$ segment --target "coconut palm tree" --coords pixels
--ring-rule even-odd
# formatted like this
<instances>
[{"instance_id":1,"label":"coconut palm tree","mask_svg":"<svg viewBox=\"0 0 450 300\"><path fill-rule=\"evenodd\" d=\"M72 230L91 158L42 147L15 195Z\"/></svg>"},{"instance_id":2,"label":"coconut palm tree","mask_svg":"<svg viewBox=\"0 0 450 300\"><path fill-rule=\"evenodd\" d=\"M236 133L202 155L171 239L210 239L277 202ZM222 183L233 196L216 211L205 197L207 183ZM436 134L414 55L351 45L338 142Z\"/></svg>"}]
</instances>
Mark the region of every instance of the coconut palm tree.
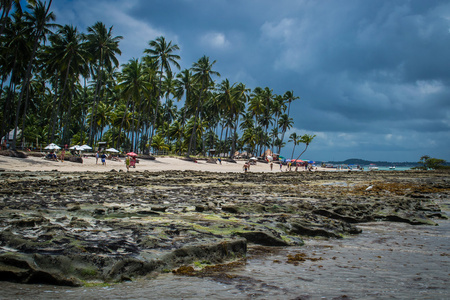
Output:
<instances>
[{"instance_id":1,"label":"coconut palm tree","mask_svg":"<svg viewBox=\"0 0 450 300\"><path fill-rule=\"evenodd\" d=\"M283 114L280 118L278 124L282 131L281 139L280 139L282 144L284 139L285 134L288 129L292 128L294 122L292 118L289 118L287 114ZM281 144L278 149L278 153L281 153Z\"/></svg>"},{"instance_id":2,"label":"coconut palm tree","mask_svg":"<svg viewBox=\"0 0 450 300\"><path fill-rule=\"evenodd\" d=\"M300 140L300 136L296 135L298 134L294 132L295 133L292 133L289 137L288 143L289 142L293 142L294 145L291 156L291 160L293 159L294 151L295 151L295 147L299 144Z\"/></svg>"},{"instance_id":3,"label":"coconut palm tree","mask_svg":"<svg viewBox=\"0 0 450 300\"><path fill-rule=\"evenodd\" d=\"M300 99L300 97L296 96L294 96L294 92L292 91L286 91L283 97L288 103L288 112L287 114L289 117L290 113L290 108L291 102L292 102L297 99Z\"/></svg>"},{"instance_id":4,"label":"coconut palm tree","mask_svg":"<svg viewBox=\"0 0 450 300\"><path fill-rule=\"evenodd\" d=\"M158 109L160 102L161 95L162 81L164 71L167 73L171 72L171 63L180 70L180 66L176 60L180 60L180 56L173 53L179 49L178 45L174 44L172 46L172 42L167 43L164 37L161 36L149 42L150 48L144 50L144 54L145 53L149 54L151 58L156 60L160 68L158 93L157 100L152 125L152 131L150 139L150 144L151 146L155 128L158 113Z\"/></svg>"},{"instance_id":5,"label":"coconut palm tree","mask_svg":"<svg viewBox=\"0 0 450 300\"><path fill-rule=\"evenodd\" d=\"M245 84L241 83L238 83L235 88L232 89L232 94L229 112L231 116L235 123L234 126L234 131L230 156L231 157L234 155L236 148L237 126L238 128L239 115L245 110L245 106L249 98L248 92L249 94L250 89L246 88Z\"/></svg>"},{"instance_id":6,"label":"coconut palm tree","mask_svg":"<svg viewBox=\"0 0 450 300\"><path fill-rule=\"evenodd\" d=\"M16 128L18 127L19 115L23 97L28 89L30 79L32 75L31 73L33 64L38 48L40 40L46 40L46 35L50 33L50 29L59 26L50 22L55 21L55 15L49 10L53 0L50 0L48 6L47 6L39 0L35 6L28 5L29 13L28 11L25 15L26 22L31 31L30 35L33 41L33 48L22 85L16 109L16 114L15 118L13 139L11 147L14 151L16 148L17 132Z\"/></svg>"},{"instance_id":7,"label":"coconut palm tree","mask_svg":"<svg viewBox=\"0 0 450 300\"><path fill-rule=\"evenodd\" d=\"M298 141L298 142L303 143L305 144L305 148L300 154L297 158L297 160L299 159L304 152L306 152L307 149L309 145L316 136L317 135L312 135L304 134L303 137L302 135Z\"/></svg>"},{"instance_id":8,"label":"coconut palm tree","mask_svg":"<svg viewBox=\"0 0 450 300\"><path fill-rule=\"evenodd\" d=\"M1 40L2 44L0 55L1 66L0 70L2 74L2 87L7 78L9 81L9 86L5 89L6 95L5 100L3 101L1 126L0 131L0 136L4 136L5 132L11 130L14 123L13 102L13 98L15 98L16 90L25 74L27 63L30 59L33 44L31 43L23 15L18 13L14 13L11 20L8 22Z\"/></svg>"},{"instance_id":9,"label":"coconut palm tree","mask_svg":"<svg viewBox=\"0 0 450 300\"><path fill-rule=\"evenodd\" d=\"M196 137L195 133L197 129L197 122L201 108L202 103L204 95L206 95L209 89L213 84L213 80L211 76L219 76L220 78L220 73L212 70L212 68L216 61L211 62L207 56L202 56L197 62L193 64L192 71L194 74L194 80L202 85L201 87L196 107L195 108L195 113L189 145L187 156L191 154L192 149L195 149Z\"/></svg>"},{"instance_id":10,"label":"coconut palm tree","mask_svg":"<svg viewBox=\"0 0 450 300\"><path fill-rule=\"evenodd\" d=\"M51 43L51 47L47 47L48 53L46 54L48 57L47 61L58 69L60 73L64 76L63 86L57 103L55 103L57 110L55 116L59 116L60 109L65 96L68 94L68 98L70 99L67 111L67 119L70 119L72 104L72 93L68 92L68 90L73 91L75 83L78 82L79 75L87 76L88 72L88 64L89 54L87 51L85 42L82 34L78 32L77 28L71 25L66 25L57 31L57 33L49 37ZM55 127L53 121L51 141L53 140ZM68 87L68 82L72 83L70 87ZM68 126L66 122L65 126L66 130Z\"/></svg>"},{"instance_id":11,"label":"coconut palm tree","mask_svg":"<svg viewBox=\"0 0 450 300\"><path fill-rule=\"evenodd\" d=\"M21 14L22 14L22 10L21 1L19 0L1 0L0 3L0 10L2 11L0 19L0 35L2 35L5 29L8 18L10 13L13 6L15 7L15 12ZM36 1L34 0L27 0L29 1L25 1L29 4L30 7L34 7L36 5Z\"/></svg>"},{"instance_id":12,"label":"coconut palm tree","mask_svg":"<svg viewBox=\"0 0 450 300\"><path fill-rule=\"evenodd\" d=\"M144 96L148 96L152 88L151 84L148 80L147 74L145 71L144 65L137 59L133 58L134 59L130 59L128 63L123 65L122 73L119 78L120 82L118 87L121 91L123 96L127 101L124 112L124 116L121 123L119 130L119 136L120 138L120 133L123 127L123 123L125 120L125 115L128 113L130 102L134 105L139 103ZM118 139L116 146L117 148L120 142Z\"/></svg>"},{"instance_id":13,"label":"coconut palm tree","mask_svg":"<svg viewBox=\"0 0 450 300\"><path fill-rule=\"evenodd\" d=\"M119 43L123 36L117 36L113 37L112 31L113 27L107 29L104 23L100 22L96 22L93 26L87 28L88 34L86 35L87 47L92 56L91 63L91 70L97 72L92 76L96 75L96 82L94 96L94 101L92 105L92 110L94 117L96 114L96 110L98 103L100 100L100 91L102 87L102 74L104 73L104 69L112 70L113 66L118 67L119 63L116 55L121 55L121 51L119 48ZM96 120L92 119L90 123L90 130L89 145L92 146L94 136L93 133L93 126Z\"/></svg>"},{"instance_id":14,"label":"coconut palm tree","mask_svg":"<svg viewBox=\"0 0 450 300\"><path fill-rule=\"evenodd\" d=\"M188 112L188 108L195 106L192 104L194 97L195 81L194 83L193 75L191 71L186 69L177 75L175 91L175 96L179 102L184 96L185 104L182 110L181 127L181 131L179 131L177 144L181 145L181 138L184 131L184 127L186 122L186 116ZM180 145L179 149L183 148ZM181 155L181 152L178 154Z\"/></svg>"}]
</instances>

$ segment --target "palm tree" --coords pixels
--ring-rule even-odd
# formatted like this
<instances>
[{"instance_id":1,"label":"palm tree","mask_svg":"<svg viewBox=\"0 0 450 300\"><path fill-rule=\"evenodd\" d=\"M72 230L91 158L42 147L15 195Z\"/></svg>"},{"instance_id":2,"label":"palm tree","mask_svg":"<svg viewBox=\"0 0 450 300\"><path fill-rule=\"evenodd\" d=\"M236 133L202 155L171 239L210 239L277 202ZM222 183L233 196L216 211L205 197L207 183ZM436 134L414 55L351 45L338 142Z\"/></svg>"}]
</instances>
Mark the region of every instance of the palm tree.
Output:
<instances>
[{"instance_id":1,"label":"palm tree","mask_svg":"<svg viewBox=\"0 0 450 300\"><path fill-rule=\"evenodd\" d=\"M22 14L14 13L12 16L12 20L7 23L2 41L1 56L1 62L2 86L7 78L9 79L9 86L5 89L6 93L6 97L3 102L2 113L2 118L0 132L0 136L4 136L5 132L11 130L14 123L14 118L12 100L15 94L16 88L20 83L25 74L27 63L30 59L32 47L33 46L30 42L30 39L26 31L25 21Z\"/></svg>"},{"instance_id":2,"label":"palm tree","mask_svg":"<svg viewBox=\"0 0 450 300\"><path fill-rule=\"evenodd\" d=\"M119 79L121 81L118 86L122 92L123 97L128 100L127 101L123 115L122 121L119 130L119 136L120 138L120 133L123 127L123 122L125 121L125 117L128 112L130 101L134 104L139 103L144 96L149 94L151 90L151 83L147 80L148 78L146 73L144 69L144 65L137 59L130 59L128 63L123 65L122 73ZM117 140L116 148L119 146L119 140Z\"/></svg>"},{"instance_id":3,"label":"palm tree","mask_svg":"<svg viewBox=\"0 0 450 300\"><path fill-rule=\"evenodd\" d=\"M180 70L180 66L177 61L180 59L180 56L172 53L180 49L177 44L172 45L172 42L167 43L164 37L160 36L154 40L150 41L149 44L151 48L144 50L144 53L150 54L151 58L156 60L160 68L159 86L158 91L157 101L152 124L152 131L150 139L150 144L151 146L155 128L158 112L159 103L160 103L162 83L163 74L164 70L167 73L171 72L171 64L175 65Z\"/></svg>"},{"instance_id":4,"label":"palm tree","mask_svg":"<svg viewBox=\"0 0 450 300\"><path fill-rule=\"evenodd\" d=\"M294 132L295 133L292 133L289 137L288 143L289 142L293 142L294 145L291 156L291 160L293 159L294 151L295 151L295 147L299 144L300 140L300 136L296 135L298 134Z\"/></svg>"},{"instance_id":5,"label":"palm tree","mask_svg":"<svg viewBox=\"0 0 450 300\"><path fill-rule=\"evenodd\" d=\"M309 145L316 136L317 135L312 135L304 134L304 135L300 137L299 142L305 144L305 148L300 154L297 158L297 160L299 159L302 154L306 151Z\"/></svg>"},{"instance_id":6,"label":"palm tree","mask_svg":"<svg viewBox=\"0 0 450 300\"><path fill-rule=\"evenodd\" d=\"M116 57L116 54L121 55L121 52L119 48L119 41L124 37L118 36L113 37L112 32L113 27L111 26L108 30L103 22L96 22L92 27L88 27L88 33L86 36L88 50L92 56L92 70L96 69L96 83L94 97L93 107L92 111L94 116L96 115L96 110L99 100L100 91L102 87L102 75L105 68L110 70L114 67L118 67L119 63ZM89 145L92 146L93 140L93 126L96 120L92 119L90 123L90 132Z\"/></svg>"},{"instance_id":7,"label":"palm tree","mask_svg":"<svg viewBox=\"0 0 450 300\"><path fill-rule=\"evenodd\" d=\"M47 54L49 63L54 65L61 73L65 73L63 86L57 105L56 103L57 110L55 117L59 115L61 105L66 94L69 94L69 98L70 100L67 111L67 119L70 119L70 116L72 104L72 93L67 93L67 89L73 91L75 82L78 82L78 78L80 74L87 76L88 72L88 64L89 54L86 49L86 45L83 39L83 35L78 32L77 28L70 25L65 25L54 35L50 36L49 40L52 42L52 46L48 48L49 52ZM53 141L55 125L53 121L51 140ZM73 85L68 88L67 86L69 81ZM68 124L67 123L65 127L66 129Z\"/></svg>"},{"instance_id":8,"label":"palm tree","mask_svg":"<svg viewBox=\"0 0 450 300\"><path fill-rule=\"evenodd\" d=\"M49 22L56 20L53 12L49 12L50 7L52 3L52 0L50 0L47 7L39 0L35 6L27 5L31 12L26 12L26 18L28 25L31 30L31 34L33 42L33 48L31 56L29 61L19 97L16 110L16 114L14 126L14 132L12 144L11 146L14 151L16 148L17 130L21 105L24 94L28 90L28 86L30 81L33 62L35 58L39 43L41 40L45 40L46 35L50 32L50 28L58 26Z\"/></svg>"},{"instance_id":9,"label":"palm tree","mask_svg":"<svg viewBox=\"0 0 450 300\"><path fill-rule=\"evenodd\" d=\"M248 101L249 97L248 93L251 89L246 88L245 84L239 83L232 91L233 96L231 100L229 112L231 116L235 123L234 126L234 131L231 151L230 154L230 158L234 155L236 148L237 126L238 128L239 115L244 111L247 100Z\"/></svg>"},{"instance_id":10,"label":"palm tree","mask_svg":"<svg viewBox=\"0 0 450 300\"><path fill-rule=\"evenodd\" d=\"M281 140L280 138L281 142L282 143L284 139L285 133L288 129L292 128L292 127L294 123L292 118L289 118L287 114L283 114L280 118L278 124L279 127L281 127L282 133ZM278 153L281 153L281 144L280 147L278 149Z\"/></svg>"},{"instance_id":11,"label":"palm tree","mask_svg":"<svg viewBox=\"0 0 450 300\"><path fill-rule=\"evenodd\" d=\"M11 10L13 5L14 5L15 9L15 12L22 14L22 7L20 2L22 1L18 0L1 0L0 3L0 8L2 12L0 20L0 35L2 35L6 25ZM34 0L29 0L27 1L30 7L34 7L36 5L36 1Z\"/></svg>"},{"instance_id":12,"label":"palm tree","mask_svg":"<svg viewBox=\"0 0 450 300\"><path fill-rule=\"evenodd\" d=\"M193 122L192 132L190 140L189 145L187 156L191 155L191 150L195 149L196 137L195 133L197 129L197 121L201 108L203 97L207 92L213 81L211 75L220 76L220 73L212 70L212 68L216 61L210 62L209 57L203 55L197 62L193 64L192 70L194 73L194 78L196 82L201 83L201 87L200 92L198 99L197 105L195 108L195 114Z\"/></svg>"},{"instance_id":13,"label":"palm tree","mask_svg":"<svg viewBox=\"0 0 450 300\"><path fill-rule=\"evenodd\" d=\"M178 135L178 139L177 143L181 145L181 135L184 130L185 123L186 119L186 115L189 108L194 106L192 103L194 98L193 96L195 87L195 83L193 77L192 71L186 69L177 75L175 91L175 96L179 102L184 96L185 100L185 104L183 110L182 108L181 130ZM181 152L178 153L181 155ZM182 147L178 148L181 149Z\"/></svg>"},{"instance_id":14,"label":"palm tree","mask_svg":"<svg viewBox=\"0 0 450 300\"><path fill-rule=\"evenodd\" d=\"M291 102L292 102L297 99L300 99L300 97L296 96L294 96L294 92L292 91L286 91L284 95L284 99L288 101L288 112L287 114L289 117L290 113L290 106Z\"/></svg>"}]
</instances>

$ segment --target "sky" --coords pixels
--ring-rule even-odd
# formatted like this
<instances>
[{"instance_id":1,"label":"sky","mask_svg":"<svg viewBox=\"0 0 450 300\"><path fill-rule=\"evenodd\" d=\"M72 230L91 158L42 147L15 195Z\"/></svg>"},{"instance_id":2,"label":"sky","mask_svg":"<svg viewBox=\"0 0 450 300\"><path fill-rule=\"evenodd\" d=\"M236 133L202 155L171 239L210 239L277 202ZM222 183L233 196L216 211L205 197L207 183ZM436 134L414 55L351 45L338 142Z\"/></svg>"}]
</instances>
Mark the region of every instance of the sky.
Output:
<instances>
[{"instance_id":1,"label":"sky","mask_svg":"<svg viewBox=\"0 0 450 300\"><path fill-rule=\"evenodd\" d=\"M52 6L58 24L73 24L84 32L98 20L113 28L113 36L124 36L120 43L121 55L118 61L125 63L132 58L142 58L144 49L149 48L148 42L162 36L180 47L181 69L190 68L203 54L216 61L213 69L221 74L218 83L227 78L231 83L242 82L249 88L270 87L276 95L291 91L300 98L292 103L290 116L294 119L294 127L287 132L285 142L291 133L317 135L302 158L320 161L333 161L357 158L375 161L407 161L416 162L424 155L450 161L450 2L435 0L381 0L371 1L349 0L154 0L54 0ZM281 152L289 158L294 146L289 142ZM295 148L295 157L305 148L303 143Z\"/></svg>"}]
</instances>

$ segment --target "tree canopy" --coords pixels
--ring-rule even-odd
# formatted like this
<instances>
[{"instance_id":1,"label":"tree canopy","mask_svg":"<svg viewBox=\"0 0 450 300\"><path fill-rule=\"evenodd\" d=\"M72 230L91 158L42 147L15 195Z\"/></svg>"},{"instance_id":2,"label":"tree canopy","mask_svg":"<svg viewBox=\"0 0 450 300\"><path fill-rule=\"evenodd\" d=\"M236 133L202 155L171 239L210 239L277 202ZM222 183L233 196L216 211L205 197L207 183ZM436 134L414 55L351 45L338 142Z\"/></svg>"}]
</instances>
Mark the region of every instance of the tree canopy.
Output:
<instances>
[{"instance_id":1,"label":"tree canopy","mask_svg":"<svg viewBox=\"0 0 450 300\"><path fill-rule=\"evenodd\" d=\"M294 127L290 109L292 102L299 98L292 90L277 94L269 87L257 87L252 90L241 82L231 82L226 78L221 78L216 66L216 61L205 55L193 62L191 68L180 70L179 46L161 36L148 42L149 47L143 51L142 57L130 59L127 63L119 65L120 45L123 37L115 34L113 26L109 27L98 21L84 31L69 24L55 24L56 17L51 10L51 2L29 1L27 8L23 8L20 1L1 1L0 6L2 14L0 21L0 61L1 75L0 97L1 137L14 129L14 139L11 143L11 148L34 147L52 142L61 145L87 144L94 147L101 141L124 151L147 152L165 151L189 155L206 155L209 149L231 157L238 151L245 151L253 155L262 155L267 148L280 153L285 144L285 134ZM314 137L290 133L290 140L295 146L305 142L305 152Z\"/></svg>"}]
</instances>

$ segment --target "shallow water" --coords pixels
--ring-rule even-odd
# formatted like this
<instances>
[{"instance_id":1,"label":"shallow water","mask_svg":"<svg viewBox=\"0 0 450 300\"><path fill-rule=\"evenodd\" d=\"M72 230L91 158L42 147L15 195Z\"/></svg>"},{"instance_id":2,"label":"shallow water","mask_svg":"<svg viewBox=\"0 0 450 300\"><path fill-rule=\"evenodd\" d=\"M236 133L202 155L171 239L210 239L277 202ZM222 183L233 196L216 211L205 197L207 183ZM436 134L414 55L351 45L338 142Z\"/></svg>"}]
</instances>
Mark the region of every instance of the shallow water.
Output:
<instances>
[{"instance_id":1,"label":"shallow water","mask_svg":"<svg viewBox=\"0 0 450 300\"><path fill-rule=\"evenodd\" d=\"M108 287L89 287L74 288L39 285L22 285L0 281L1 299L94 299L206 299L362 299L447 299L450 291L450 220L440 220L438 226L414 226L402 223L376 222L358 226L363 230L362 234L338 240L308 239L304 247L254 247L250 249L246 264L221 275L203 278L178 276L171 274L163 274L154 279L143 279L132 282L118 284ZM305 252L306 257L317 259L316 261L307 260L296 265L287 262L287 256Z\"/></svg>"}]
</instances>

